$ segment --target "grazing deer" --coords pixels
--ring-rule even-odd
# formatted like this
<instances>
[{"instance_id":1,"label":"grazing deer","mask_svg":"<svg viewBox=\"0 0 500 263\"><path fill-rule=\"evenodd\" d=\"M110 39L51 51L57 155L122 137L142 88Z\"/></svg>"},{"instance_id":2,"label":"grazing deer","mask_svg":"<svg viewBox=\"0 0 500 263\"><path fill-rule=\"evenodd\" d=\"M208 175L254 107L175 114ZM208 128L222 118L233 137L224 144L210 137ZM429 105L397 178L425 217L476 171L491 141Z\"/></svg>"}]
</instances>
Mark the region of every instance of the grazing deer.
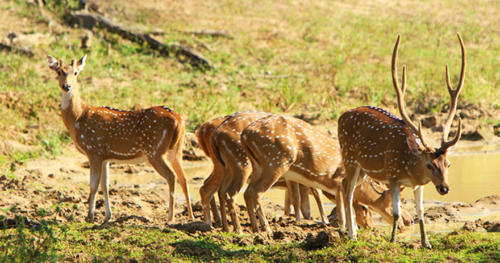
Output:
<instances>
[{"instance_id":1,"label":"grazing deer","mask_svg":"<svg viewBox=\"0 0 500 263\"><path fill-rule=\"evenodd\" d=\"M210 223L210 214L209 204L213 199L213 195L218 189L221 219L224 231L229 231L229 227L226 214L226 204L230 214L235 231L241 233L241 226L236 212L235 197L239 192L246 181L251 172L251 168L250 163L240 143L240 135L242 130L249 124L256 120L269 115L269 113L257 112L239 112L223 118L223 121L214 129L213 127L221 120L218 118L210 121L202 125L198 130L197 134L200 145L206 148L205 152L211 159L213 163L214 169L212 173L205 181L200 191L205 222Z\"/></svg>"},{"instance_id":2,"label":"grazing deer","mask_svg":"<svg viewBox=\"0 0 500 263\"><path fill-rule=\"evenodd\" d=\"M358 225L363 228L373 228L374 226L372 215L369 207L377 212L387 222L392 223L392 202L391 195L387 189L375 189L380 187L373 181L367 181L358 186L359 190L355 191L353 204L356 215L356 220ZM325 217L322 203L318 189L306 187L299 183L300 205L300 210L306 219L310 219L310 207L307 195L312 194L316 201L320 213L320 217L324 225L328 224ZM289 190L282 176L271 188L276 188L285 189L285 215L290 215L290 207L295 197L294 192ZM411 224L411 216L406 210L402 210L402 221L399 222L398 226L399 230ZM342 167L339 167L340 171L336 172L335 182L340 186L342 182L344 172ZM322 192L332 203L337 203L335 196L326 192ZM337 177L340 172L342 177ZM343 223L339 220L340 225Z\"/></svg>"},{"instance_id":3,"label":"grazing deer","mask_svg":"<svg viewBox=\"0 0 500 263\"><path fill-rule=\"evenodd\" d=\"M158 173L168 181L170 193L168 221L173 221L175 176L177 175L186 199L189 217L193 220L193 215L190 203L190 199L182 166L182 151L185 128L184 122L181 116L168 108L160 106L133 111L123 111L105 107L91 107L81 101L79 91L80 87L77 78L80 72L84 68L86 55L76 62L73 60L70 65L63 66L62 60L58 60L51 56L47 56L49 68L56 72L59 85L62 91L62 101L61 105L63 121L79 151L87 156L90 164L90 183L89 210L87 221L94 221L95 199L99 184L104 193L105 201L105 222L109 221L112 215L109 201L108 186L109 182L108 175L109 162L136 162L149 161ZM169 166L165 163L162 157L166 152Z\"/></svg>"},{"instance_id":4,"label":"grazing deer","mask_svg":"<svg viewBox=\"0 0 500 263\"><path fill-rule=\"evenodd\" d=\"M401 115L401 119L382 109L368 106L360 107L346 112L339 117L338 132L340 145L345 169L347 175L343 182L346 195L345 199L349 237L356 240L356 227L353 223L352 202L353 194L360 172L388 185L392 191L393 215L394 222L392 231L391 242L396 240L396 222L400 216L400 186L412 187L416 201L416 209L419 220L422 246L431 248L425 230L423 212L423 186L431 181L441 195L447 194L449 190L447 171L450 164L446 157L448 149L457 143L461 135L461 119L458 120L458 130L453 140L448 140L448 134L456 112L457 100L463 86L466 62L464 44L458 33L462 54L462 64L460 78L457 88L453 89L450 83L448 71L448 66L446 66L446 80L451 100L449 113L443 128L442 140L439 149L428 146L422 133L421 124L417 127L406 114L404 99L406 80L406 69L403 65L401 89L398 85L397 76L397 59L400 37L399 34L393 51L392 62L392 77L397 96L398 108Z\"/></svg>"},{"instance_id":5,"label":"grazing deer","mask_svg":"<svg viewBox=\"0 0 500 263\"><path fill-rule=\"evenodd\" d=\"M206 122L199 127L196 134L200 145L204 152L212 160L214 168L212 173L205 181L200 191L205 222L211 225L210 212L210 206L216 220L220 218L215 210L215 201L212 195L218 190L219 197L221 204L222 223L224 231L229 231L229 228L226 217L225 205L227 204L232 218L235 231L242 232L234 203L236 194L237 195L246 181L251 172L250 162L241 145L240 138L241 133L244 128L254 121L263 117L270 115L269 113L255 112L240 112L232 115L213 119ZM290 199L294 201L294 206L298 206L300 202L300 209L305 218L310 218L310 211L307 194L308 190L301 185L297 193L303 197L307 197L307 200L297 198L294 193ZM283 181L283 184L278 183L275 187L279 186L296 190L297 185L293 183ZM322 212L322 204L316 189L312 193L316 192L318 204ZM326 223L323 212L322 214L322 220L325 225ZM295 207L297 212L299 207ZM289 213L289 209L285 213Z\"/></svg>"},{"instance_id":6,"label":"grazing deer","mask_svg":"<svg viewBox=\"0 0 500 263\"><path fill-rule=\"evenodd\" d=\"M241 143L253 165L253 170L248 187L244 195L250 220L252 231L259 231L256 214L258 214L261 225L265 231L270 232L271 230L263 212L260 202L260 196L282 177L286 180L298 183L308 187L320 189L326 194L330 194L330 198L335 199L337 204L337 213L340 217L341 225L345 222L342 211L342 170L338 168L341 162L338 143L334 139L301 120L294 118L277 115L271 115L251 123L241 134ZM373 199L373 196L366 196L361 187L356 190L358 198ZM386 209L376 209L376 211L386 211ZM376 204L374 200L367 205ZM360 222L362 226L368 224Z\"/></svg>"},{"instance_id":7,"label":"grazing deer","mask_svg":"<svg viewBox=\"0 0 500 263\"><path fill-rule=\"evenodd\" d=\"M291 215L291 206L298 203L300 207L300 211L305 219L311 219L311 212L309 200L309 194L312 194L317 204L320 215L321 220L324 225L327 225L328 223L326 219L319 191L316 189L312 188L299 184L287 182L284 178L281 178L271 187L285 190L284 213L287 217ZM299 193L298 197L294 194ZM294 212L297 213L296 207ZM298 185L299 189L295 189Z\"/></svg>"},{"instance_id":8,"label":"grazing deer","mask_svg":"<svg viewBox=\"0 0 500 263\"><path fill-rule=\"evenodd\" d=\"M213 165L213 169L210 175L205 179L204 183L200 189L200 194L204 219L207 224L212 225L210 214L210 208L212 211L215 222L221 222L219 210L218 212L216 204L213 194L217 191L222 179L223 168L217 160L213 151L211 142L211 138L214 131L223 121L230 116L223 116L205 122L196 131L197 140L201 148L207 157L208 156L212 161Z\"/></svg>"}]
</instances>

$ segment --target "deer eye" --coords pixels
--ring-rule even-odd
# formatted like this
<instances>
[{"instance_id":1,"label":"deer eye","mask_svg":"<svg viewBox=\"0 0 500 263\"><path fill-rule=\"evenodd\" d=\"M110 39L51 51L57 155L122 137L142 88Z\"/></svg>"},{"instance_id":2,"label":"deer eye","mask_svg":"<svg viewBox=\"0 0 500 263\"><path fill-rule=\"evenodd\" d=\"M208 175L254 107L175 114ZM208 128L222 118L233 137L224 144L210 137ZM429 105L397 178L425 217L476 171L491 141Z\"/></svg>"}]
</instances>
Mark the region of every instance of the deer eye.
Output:
<instances>
[{"instance_id":1,"label":"deer eye","mask_svg":"<svg viewBox=\"0 0 500 263\"><path fill-rule=\"evenodd\" d=\"M75 77L78 73L79 72L74 72Z\"/></svg>"},{"instance_id":2,"label":"deer eye","mask_svg":"<svg viewBox=\"0 0 500 263\"><path fill-rule=\"evenodd\" d=\"M433 165L431 163L427 163L426 167L430 170L434 169L433 168Z\"/></svg>"}]
</instances>

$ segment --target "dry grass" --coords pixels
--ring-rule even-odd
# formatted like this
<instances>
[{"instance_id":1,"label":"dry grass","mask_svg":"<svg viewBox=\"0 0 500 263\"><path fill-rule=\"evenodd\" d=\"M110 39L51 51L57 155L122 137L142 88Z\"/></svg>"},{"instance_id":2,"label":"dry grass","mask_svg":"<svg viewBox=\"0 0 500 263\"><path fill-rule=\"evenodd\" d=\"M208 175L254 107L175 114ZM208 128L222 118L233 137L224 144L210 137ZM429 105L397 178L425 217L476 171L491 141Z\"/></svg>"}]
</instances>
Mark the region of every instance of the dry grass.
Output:
<instances>
[{"instance_id":1,"label":"dry grass","mask_svg":"<svg viewBox=\"0 0 500 263\"><path fill-rule=\"evenodd\" d=\"M500 3L496 1L325 1L167 1L151 0L135 2L123 1L95 1L105 15L132 28L165 30L167 34L159 38L168 43L182 43L200 52L213 62L217 69L205 73L195 70L172 59L159 57L156 53L104 31L96 31L91 51L82 50L79 45L83 30L54 26L38 15L38 9L19 0L8 2L0 8L0 15L6 19L0 26L0 34L5 36L9 31L47 34L51 38L34 44L35 58L31 59L15 54L4 53L0 60L0 98L14 98L11 106L5 99L1 99L0 113L3 117L0 138L18 140L23 135L27 144L44 145L47 138L62 138L69 141L58 112L59 92L52 73L46 66L45 55L50 54L68 61L89 52L88 65L81 75L82 95L91 105L106 105L126 109L138 105L147 106L160 104L172 107L185 116L190 130L194 130L202 122L219 115L245 110L257 110L295 114L310 113L319 115L319 121L325 129L334 130L334 120L346 109L365 104L376 105L394 110L395 103L390 74L390 58L396 35L401 33L400 65L406 64L408 68L408 102L411 110L422 104L431 112L438 112L449 99L445 90L444 65L449 63L453 82L457 81L460 64L460 49L454 33L461 32L468 50L468 65L465 86L461 101L465 106L467 102L486 110L500 108L499 70L500 36L498 27ZM227 31L235 38L231 39L188 35L181 32L204 29ZM499 118L493 116L480 122L499 123ZM0 157L0 167L9 164ZM50 10L62 10L64 4L59 6ZM70 0L71 6L76 6L76 1ZM54 139L53 145L58 145L59 139ZM65 3L61 0L52 3Z\"/></svg>"}]
</instances>

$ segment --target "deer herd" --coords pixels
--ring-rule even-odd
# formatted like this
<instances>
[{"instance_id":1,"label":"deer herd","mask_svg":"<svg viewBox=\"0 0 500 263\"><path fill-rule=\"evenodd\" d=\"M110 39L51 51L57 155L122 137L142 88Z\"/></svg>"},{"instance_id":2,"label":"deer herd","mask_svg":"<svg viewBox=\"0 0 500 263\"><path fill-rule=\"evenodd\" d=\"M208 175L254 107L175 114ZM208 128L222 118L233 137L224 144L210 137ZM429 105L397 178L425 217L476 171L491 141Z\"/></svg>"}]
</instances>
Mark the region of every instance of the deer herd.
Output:
<instances>
[{"instance_id":1,"label":"deer herd","mask_svg":"<svg viewBox=\"0 0 500 263\"><path fill-rule=\"evenodd\" d=\"M265 214L261 201L262 195L272 187L285 189L285 214L290 215L290 206L294 207L296 221L301 221L301 216L310 219L309 193L315 198L320 212L322 224L327 225L320 194L335 203L339 224L342 229L347 228L349 237L355 240L357 236L357 227L373 227L371 211L377 212L384 220L393 225L391 238L392 242L396 240L396 231L411 224L412 217L401 209L400 192L405 187L413 189L420 228L422 247L431 248L425 231L423 201L423 186L429 182L434 184L439 194L446 195L450 189L447 179L447 171L450 165L446 156L449 149L457 143L461 135L461 121L458 117L458 128L450 141L448 137L456 113L458 97L463 87L466 61L464 43L457 33L462 53L462 66L457 88L452 88L447 65L445 69L446 82L451 99L447 118L443 126L441 144L438 148L430 146L424 136L421 125L416 125L410 118L406 110L404 98L406 87L406 69L403 65L401 85L397 78L397 59L400 40L399 34L395 44L392 57L392 78L397 97L397 105L402 119L383 109L372 106L362 106L343 113L338 120L338 139L302 120L285 115L261 112L240 112L207 121L198 128L196 135L200 146L213 163L213 170L200 189L203 220L212 226L212 219L222 225L223 231L230 231L227 212L234 231L241 233L242 228L235 199L245 186L244 198L252 232L272 231ZM166 107L160 106L132 111L124 111L106 107L94 107L86 104L80 99L77 78L84 67L86 56L67 65L52 56L48 56L48 65L56 74L62 93L61 109L63 121L78 151L87 156L90 166L90 187L88 221L94 221L96 194L100 184L105 200L105 224L112 216L108 192L109 186L109 162L149 162L159 174L167 180L170 195L169 200L168 223L174 220L174 191L177 177L184 194L189 218L194 220L188 188L182 165L182 152L185 129L185 123L181 115ZM216 191L220 202L218 208L214 196Z\"/></svg>"}]
</instances>

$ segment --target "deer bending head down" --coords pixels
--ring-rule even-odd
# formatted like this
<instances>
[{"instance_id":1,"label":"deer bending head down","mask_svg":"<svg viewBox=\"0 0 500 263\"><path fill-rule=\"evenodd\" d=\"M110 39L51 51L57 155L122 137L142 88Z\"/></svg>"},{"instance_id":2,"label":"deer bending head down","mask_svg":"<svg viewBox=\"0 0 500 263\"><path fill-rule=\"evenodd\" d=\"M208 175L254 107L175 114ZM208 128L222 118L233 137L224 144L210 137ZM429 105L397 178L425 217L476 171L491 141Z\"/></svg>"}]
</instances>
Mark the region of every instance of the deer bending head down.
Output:
<instances>
[{"instance_id":1,"label":"deer bending head down","mask_svg":"<svg viewBox=\"0 0 500 263\"><path fill-rule=\"evenodd\" d=\"M250 220L252 231L258 232L257 214L261 225L267 233L271 231L260 203L260 197L281 178L312 188L320 189L331 199L335 199L337 206L337 213L340 217L341 224L344 224L343 211L342 177L339 173L341 161L337 141L327 134L299 119L273 114L255 121L243 130L241 137L241 143L247 154L252 164L252 173L248 187L244 195ZM379 195L368 194L368 186L356 188L355 202L361 202L377 211L385 218L384 213L392 213L391 209L386 209L388 205ZM362 226L368 226L369 215L361 213L365 217L358 221ZM300 196L296 191L293 196ZM299 221L298 213L296 216Z\"/></svg>"},{"instance_id":2,"label":"deer bending head down","mask_svg":"<svg viewBox=\"0 0 500 263\"><path fill-rule=\"evenodd\" d=\"M95 107L89 106L82 102L79 95L79 86L77 79L80 72L84 68L86 55L76 62L74 60L68 65L63 65L62 61L51 56L47 56L49 68L56 72L58 81L62 94L61 108L63 120L78 150L88 157L90 165L90 183L89 210L87 221L93 221L97 189L100 184L105 196L105 223L111 219L111 211L108 194L108 162L134 162L149 161L160 175L167 179L170 192L168 222L173 220L175 176L177 176L185 196L188 209L189 217L193 218L188 190L182 167L182 150L185 127L183 119L179 114L164 106L160 106L132 111L123 111L105 107ZM162 156L167 153L168 165L163 161Z\"/></svg>"},{"instance_id":3,"label":"deer bending head down","mask_svg":"<svg viewBox=\"0 0 500 263\"><path fill-rule=\"evenodd\" d=\"M425 232L423 213L423 186L431 181L441 195L447 194L450 188L448 184L447 173L450 164L446 156L449 148L457 143L461 135L461 119L458 120L458 130L453 139L448 140L449 131L456 112L458 97L463 87L466 61L464 44L459 34L458 36L462 53L462 65L460 79L456 89L452 88L449 78L448 69L446 65L446 82L451 99L450 106L450 111L443 127L441 146L437 148L430 147L423 136L421 125L417 126L411 120L406 112L404 100L406 81L406 69L403 65L402 83L400 88L397 79L397 57L400 38L398 34L392 57L392 72L393 84L397 94L398 109L403 119L401 119L382 109L368 106L361 107L345 112L339 119L338 131L343 160L347 175L343 182L346 196L345 201L349 234L350 238L356 238L356 227L353 223L352 204L352 195L357 179L362 172L377 180L388 184L393 191L394 224L392 234L391 241L395 241L396 231L395 223L400 215L400 186L412 187L416 201L416 208L419 219L422 245L429 248L431 247Z\"/></svg>"}]
</instances>

